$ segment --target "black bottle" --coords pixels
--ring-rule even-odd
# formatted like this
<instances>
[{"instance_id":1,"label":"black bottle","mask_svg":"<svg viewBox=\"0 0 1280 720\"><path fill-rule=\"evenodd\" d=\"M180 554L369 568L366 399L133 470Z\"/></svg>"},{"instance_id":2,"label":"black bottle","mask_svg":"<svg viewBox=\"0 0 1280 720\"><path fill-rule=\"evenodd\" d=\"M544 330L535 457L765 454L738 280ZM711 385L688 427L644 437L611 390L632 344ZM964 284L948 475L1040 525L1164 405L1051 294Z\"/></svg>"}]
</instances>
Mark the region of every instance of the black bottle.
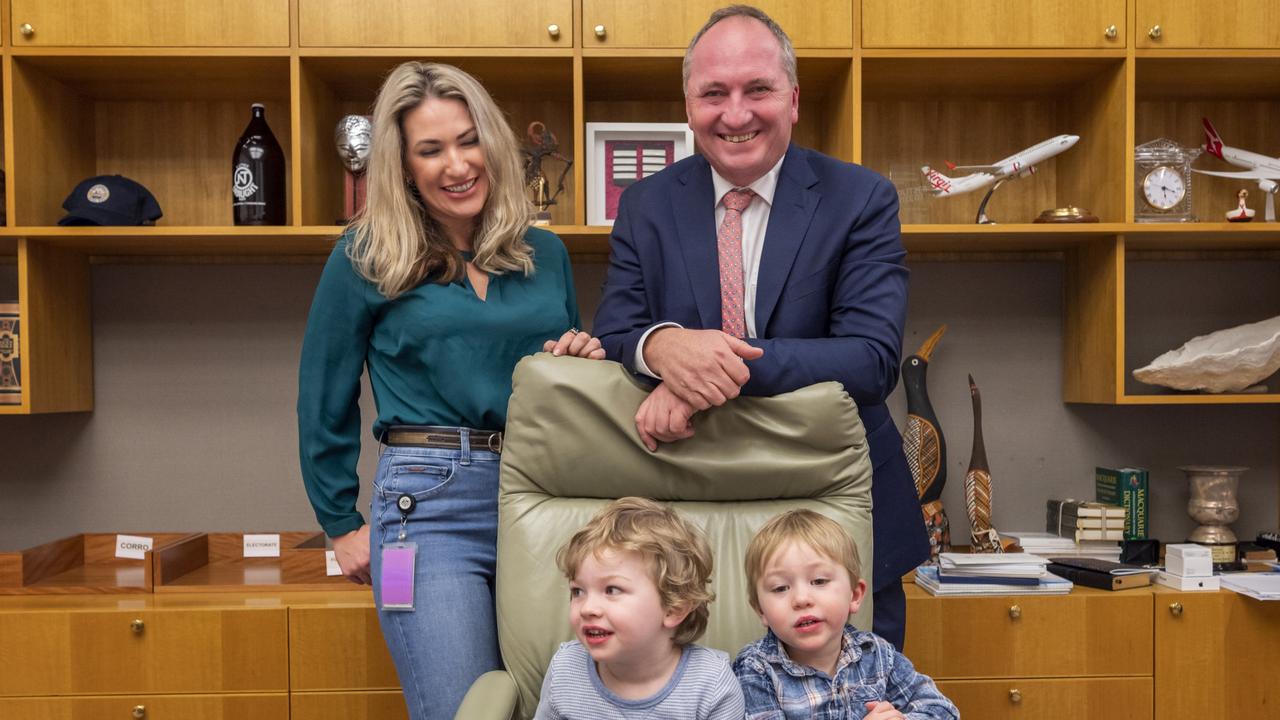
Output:
<instances>
[{"instance_id":1,"label":"black bottle","mask_svg":"<svg viewBox=\"0 0 1280 720\"><path fill-rule=\"evenodd\" d=\"M286 225L285 166L283 152L265 119L265 110L262 104L254 103L252 107L252 118L236 144L232 161L232 204L235 225Z\"/></svg>"}]
</instances>

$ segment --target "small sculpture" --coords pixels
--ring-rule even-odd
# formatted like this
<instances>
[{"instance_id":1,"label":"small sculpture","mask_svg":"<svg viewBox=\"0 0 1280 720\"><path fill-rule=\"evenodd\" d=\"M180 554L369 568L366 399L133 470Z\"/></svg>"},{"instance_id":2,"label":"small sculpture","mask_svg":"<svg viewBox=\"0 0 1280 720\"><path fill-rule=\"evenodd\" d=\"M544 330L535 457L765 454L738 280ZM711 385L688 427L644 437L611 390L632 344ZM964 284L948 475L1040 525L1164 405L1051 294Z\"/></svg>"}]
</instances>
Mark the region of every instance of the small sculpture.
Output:
<instances>
[{"instance_id":1,"label":"small sculpture","mask_svg":"<svg viewBox=\"0 0 1280 720\"><path fill-rule=\"evenodd\" d=\"M991 478L983 440L981 424L981 402L978 388L971 375L968 379L971 392L974 416L974 429L971 459L964 481L966 508L970 524L972 548L972 552L1000 553L1004 551L999 536L991 522Z\"/></svg>"},{"instance_id":2,"label":"small sculpture","mask_svg":"<svg viewBox=\"0 0 1280 720\"><path fill-rule=\"evenodd\" d=\"M1195 169L1195 172L1207 175L1237 179L1248 179L1256 181L1260 190L1265 194L1265 208L1264 217L1266 222L1276 222L1275 203L1275 195L1280 189L1280 157L1271 157L1239 148L1226 145L1208 118L1202 118L1206 141L1203 147L1207 153L1237 167L1245 168L1245 170L1228 172Z\"/></svg>"},{"instance_id":3,"label":"small sculpture","mask_svg":"<svg viewBox=\"0 0 1280 720\"><path fill-rule=\"evenodd\" d=\"M556 136L546 128L544 123L535 120L527 127L527 135L532 145L521 148L525 156L525 177L526 187L536 208L535 225L549 225L551 219L550 208L565 188L565 181L573 163L572 159L561 153ZM553 192L549 181L543 171L543 162L547 157L565 163Z\"/></svg>"},{"instance_id":4,"label":"small sculpture","mask_svg":"<svg viewBox=\"0 0 1280 720\"><path fill-rule=\"evenodd\" d=\"M335 145L344 167L344 206L343 217L338 220L339 224L345 224L364 207L366 194L366 179L365 172L371 148L372 124L369 117L361 115L347 115L340 120L335 130Z\"/></svg>"},{"instance_id":5,"label":"small sculpture","mask_svg":"<svg viewBox=\"0 0 1280 720\"><path fill-rule=\"evenodd\" d=\"M903 436L903 448L914 480L931 546L931 561L936 563L939 552L951 551L949 523L940 497L946 480L946 451L945 440L927 391L927 371L931 353L947 329L947 325L943 325L924 342L916 353L907 357L902 366L902 375L907 401L907 414L906 429Z\"/></svg>"},{"instance_id":6,"label":"small sculpture","mask_svg":"<svg viewBox=\"0 0 1280 720\"><path fill-rule=\"evenodd\" d=\"M1179 348L1160 355L1148 365L1133 371L1133 376L1140 382L1183 390L1201 390L1211 392L1241 392L1280 370L1280 315L1266 320L1217 331L1208 335L1194 337Z\"/></svg>"},{"instance_id":7,"label":"small sculpture","mask_svg":"<svg viewBox=\"0 0 1280 720\"><path fill-rule=\"evenodd\" d=\"M1238 208L1226 212L1226 217L1229 222L1249 222L1255 217L1255 210L1248 208L1246 204L1247 198L1249 193L1247 189L1241 189L1238 193Z\"/></svg>"}]
</instances>

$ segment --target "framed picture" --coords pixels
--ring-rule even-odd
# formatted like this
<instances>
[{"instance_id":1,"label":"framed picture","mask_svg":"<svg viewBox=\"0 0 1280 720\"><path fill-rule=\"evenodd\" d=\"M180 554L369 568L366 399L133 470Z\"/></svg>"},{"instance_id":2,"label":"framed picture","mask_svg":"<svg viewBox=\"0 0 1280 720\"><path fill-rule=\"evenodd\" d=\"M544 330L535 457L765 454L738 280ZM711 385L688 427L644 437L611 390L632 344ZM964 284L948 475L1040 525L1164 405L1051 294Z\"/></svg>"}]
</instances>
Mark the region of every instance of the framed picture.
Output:
<instances>
[{"instance_id":1,"label":"framed picture","mask_svg":"<svg viewBox=\"0 0 1280 720\"><path fill-rule=\"evenodd\" d=\"M587 225L612 225L616 217L619 198L628 185L657 172L693 153L693 133L685 123L590 123L586 124L586 143Z\"/></svg>"}]
</instances>

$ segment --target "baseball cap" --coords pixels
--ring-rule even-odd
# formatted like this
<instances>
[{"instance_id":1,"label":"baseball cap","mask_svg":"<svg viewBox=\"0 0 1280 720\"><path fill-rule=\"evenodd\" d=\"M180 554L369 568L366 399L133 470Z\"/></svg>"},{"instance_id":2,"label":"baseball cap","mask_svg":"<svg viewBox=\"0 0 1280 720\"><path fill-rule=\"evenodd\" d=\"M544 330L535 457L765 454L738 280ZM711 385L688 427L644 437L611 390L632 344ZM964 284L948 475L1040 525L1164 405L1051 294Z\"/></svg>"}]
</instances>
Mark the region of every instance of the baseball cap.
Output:
<instances>
[{"instance_id":1,"label":"baseball cap","mask_svg":"<svg viewBox=\"0 0 1280 720\"><path fill-rule=\"evenodd\" d=\"M57 223L62 226L73 225L129 226L138 225L151 225L162 216L162 211L155 198L142 184L120 175L104 175L89 178L80 182L61 205L68 213Z\"/></svg>"}]
</instances>

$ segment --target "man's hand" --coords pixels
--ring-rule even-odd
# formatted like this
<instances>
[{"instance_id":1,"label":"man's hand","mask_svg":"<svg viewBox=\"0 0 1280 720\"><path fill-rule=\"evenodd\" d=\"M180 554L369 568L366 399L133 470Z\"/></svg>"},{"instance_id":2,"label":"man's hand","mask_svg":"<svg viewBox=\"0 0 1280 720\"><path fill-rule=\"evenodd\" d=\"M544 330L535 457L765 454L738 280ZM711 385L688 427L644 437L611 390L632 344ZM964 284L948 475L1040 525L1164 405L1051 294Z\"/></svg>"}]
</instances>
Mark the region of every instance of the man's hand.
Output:
<instances>
[{"instance_id":1,"label":"man's hand","mask_svg":"<svg viewBox=\"0 0 1280 720\"><path fill-rule=\"evenodd\" d=\"M660 376L670 391L698 411L721 405L739 394L741 386L749 380L750 374L744 361L762 358L763 350L718 330L691 330L673 327L662 327L647 337L643 350L644 363Z\"/></svg>"},{"instance_id":2,"label":"man's hand","mask_svg":"<svg viewBox=\"0 0 1280 720\"><path fill-rule=\"evenodd\" d=\"M868 713L864 716L864 720L903 720L904 716L890 703L883 701L871 701L865 703Z\"/></svg>"},{"instance_id":3,"label":"man's hand","mask_svg":"<svg viewBox=\"0 0 1280 720\"><path fill-rule=\"evenodd\" d=\"M641 404L635 417L636 428L644 444L652 452L657 450L658 442L673 442L691 437L694 433L690 420L696 410L671 392L665 381L657 386Z\"/></svg>"},{"instance_id":4,"label":"man's hand","mask_svg":"<svg viewBox=\"0 0 1280 720\"><path fill-rule=\"evenodd\" d=\"M358 584L372 584L369 570L370 552L369 525L365 524L356 530L332 539L336 559L345 576L350 580Z\"/></svg>"}]
</instances>

